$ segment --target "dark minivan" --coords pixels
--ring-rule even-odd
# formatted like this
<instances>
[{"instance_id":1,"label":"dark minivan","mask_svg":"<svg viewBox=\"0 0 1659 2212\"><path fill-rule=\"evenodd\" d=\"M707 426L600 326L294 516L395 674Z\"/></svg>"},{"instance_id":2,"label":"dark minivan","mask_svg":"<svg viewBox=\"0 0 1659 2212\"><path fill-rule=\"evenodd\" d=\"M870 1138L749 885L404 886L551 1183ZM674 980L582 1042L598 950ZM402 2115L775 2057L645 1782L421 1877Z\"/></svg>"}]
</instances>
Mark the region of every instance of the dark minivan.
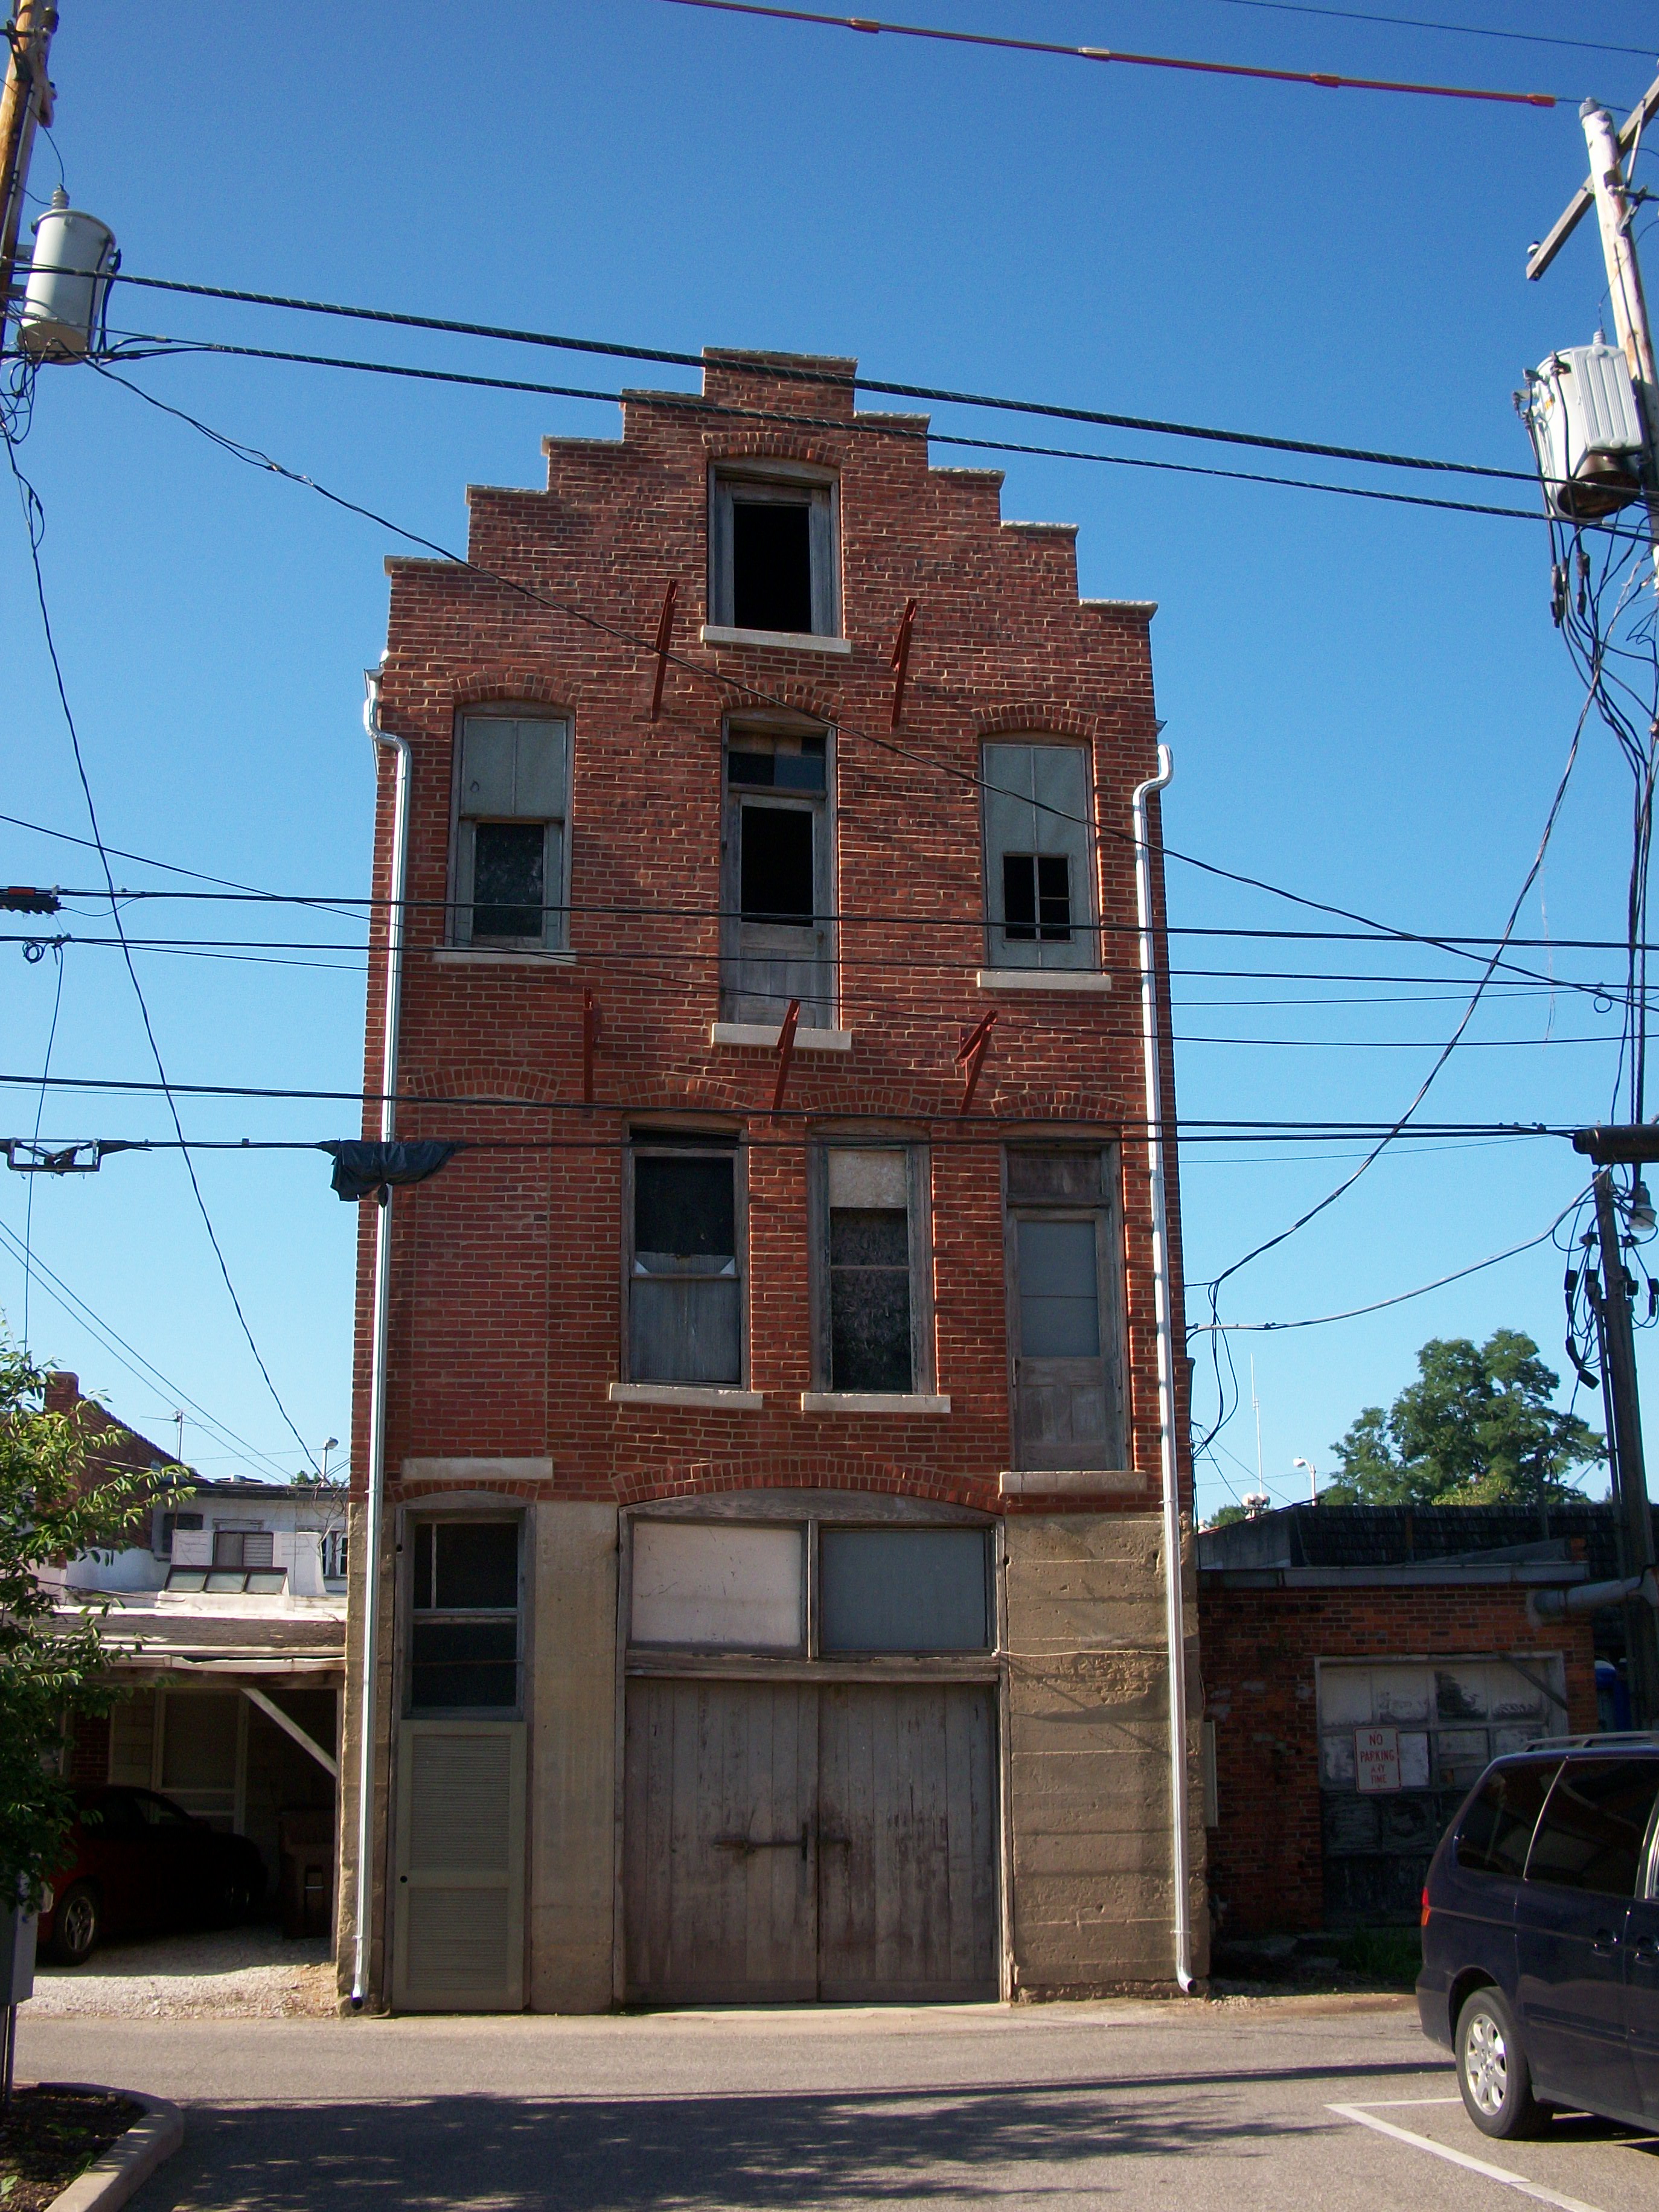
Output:
<instances>
[{"instance_id":1,"label":"dark minivan","mask_svg":"<svg viewBox=\"0 0 1659 2212\"><path fill-rule=\"evenodd\" d=\"M1589 2112L1651 2131L1659 2122L1659 1735L1576 1739L1495 1761L1470 1795L1435 1853L1422 1899L1423 1968L1416 1990L1425 2033L1455 2052L1463 2102L1476 2127L1492 2137L1532 2133L1556 2106Z\"/></svg>"}]
</instances>

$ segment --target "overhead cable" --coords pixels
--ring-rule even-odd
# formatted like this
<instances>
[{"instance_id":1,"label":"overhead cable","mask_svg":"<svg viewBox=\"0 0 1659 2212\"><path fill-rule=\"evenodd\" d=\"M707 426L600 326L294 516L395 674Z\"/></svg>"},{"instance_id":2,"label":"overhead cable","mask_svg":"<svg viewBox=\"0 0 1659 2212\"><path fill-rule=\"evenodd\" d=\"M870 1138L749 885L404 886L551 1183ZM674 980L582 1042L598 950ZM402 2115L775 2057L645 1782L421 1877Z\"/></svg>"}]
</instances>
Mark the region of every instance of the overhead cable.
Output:
<instances>
[{"instance_id":1,"label":"overhead cable","mask_svg":"<svg viewBox=\"0 0 1659 2212\"><path fill-rule=\"evenodd\" d=\"M721 348L714 362L704 353L640 346L520 328L342 304L197 283L138 276L123 270L109 283L296 312L692 369L702 374L711 366L839 391L857 391L1133 431L1399 468L1465 475L1533 484L1536 477L1529 471L1206 426L949 388L878 379L861 373L814 369L791 358L782 368L775 356ZM655 401L682 397L696 404L698 394L638 394Z\"/></svg>"},{"instance_id":2,"label":"overhead cable","mask_svg":"<svg viewBox=\"0 0 1659 2212\"><path fill-rule=\"evenodd\" d=\"M1195 1325L1189 1334L1277 1333L1327 1325L1366 1316L1417 1298L1533 1249L1551 1239L1560 1223L1583 1201L1582 1191L1538 1235L1411 1290L1355 1308L1334 1313L1295 1320L1249 1322L1214 1322Z\"/></svg>"},{"instance_id":3,"label":"overhead cable","mask_svg":"<svg viewBox=\"0 0 1659 2212\"><path fill-rule=\"evenodd\" d=\"M1338 21L1432 31L1437 33L1635 57L1650 61L1653 57L1651 48L1553 36L1489 26L1478 26L1311 4L1311 0L1220 0L1220 4L1247 7L1267 12L1295 14Z\"/></svg>"},{"instance_id":4,"label":"overhead cable","mask_svg":"<svg viewBox=\"0 0 1659 2212\"><path fill-rule=\"evenodd\" d=\"M1334 88L1346 88L1553 108L1558 103L1555 94L1482 89L1177 58L908 24L859 16L843 16L760 4L758 0L664 0L664 3L720 13L961 46L1017 52L1071 59Z\"/></svg>"},{"instance_id":5,"label":"overhead cable","mask_svg":"<svg viewBox=\"0 0 1659 2212\"><path fill-rule=\"evenodd\" d=\"M44 639L87 810L94 842L102 865L112 915L118 937L124 935L120 909L108 855L103 846L94 799L56 646L40 556L40 534L44 528L44 507L18 465L12 433L0 420L7 455L21 499ZM241 1330L281 1418L310 1463L312 1453L289 1414L254 1337L234 1282L193 1165L186 1151L183 1159L198 1211ZM182 1143L184 1132L146 1000L131 953L123 939L122 949L146 1036L176 1133Z\"/></svg>"},{"instance_id":6,"label":"overhead cable","mask_svg":"<svg viewBox=\"0 0 1659 2212\"><path fill-rule=\"evenodd\" d=\"M914 431L866 419L847 422L761 410L714 405L688 395L685 404L700 411L812 428L827 428L1004 454L1054 459L1265 486L1295 489L1378 502L1541 523L1547 519L1536 510L1390 491L1380 489L1127 455L977 438L933 431ZM200 355L235 356L368 373L414 380L623 404L628 395L353 359L196 341L155 339L146 348L119 347L96 358L123 362ZM1468 469L1467 472L1504 477L1514 472Z\"/></svg>"}]
</instances>

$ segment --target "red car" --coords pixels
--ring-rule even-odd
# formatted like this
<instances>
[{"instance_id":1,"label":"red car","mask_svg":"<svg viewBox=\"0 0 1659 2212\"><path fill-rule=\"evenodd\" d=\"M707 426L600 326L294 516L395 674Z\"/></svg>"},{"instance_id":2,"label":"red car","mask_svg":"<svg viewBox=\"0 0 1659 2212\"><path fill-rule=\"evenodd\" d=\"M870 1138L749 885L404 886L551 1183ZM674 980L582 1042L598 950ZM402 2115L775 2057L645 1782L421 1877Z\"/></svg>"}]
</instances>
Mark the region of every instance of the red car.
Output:
<instances>
[{"instance_id":1,"label":"red car","mask_svg":"<svg viewBox=\"0 0 1659 2212\"><path fill-rule=\"evenodd\" d=\"M264 1895L265 1871L258 1850L248 1838L215 1829L157 1792L110 1784L76 1790L77 1814L70 1836L73 1856L52 1885L53 1903L40 1919L38 1938L45 1954L64 1964L82 1964L100 1940L205 1921L228 1923L247 1918Z\"/></svg>"}]
</instances>

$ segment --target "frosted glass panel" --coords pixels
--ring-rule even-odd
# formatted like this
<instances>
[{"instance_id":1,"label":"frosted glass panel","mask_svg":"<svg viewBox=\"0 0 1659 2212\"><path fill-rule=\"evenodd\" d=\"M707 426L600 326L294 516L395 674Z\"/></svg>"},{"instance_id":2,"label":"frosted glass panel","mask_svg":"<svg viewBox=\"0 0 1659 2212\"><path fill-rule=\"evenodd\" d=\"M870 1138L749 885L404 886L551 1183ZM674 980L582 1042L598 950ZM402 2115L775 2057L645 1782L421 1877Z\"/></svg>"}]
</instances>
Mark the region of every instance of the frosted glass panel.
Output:
<instances>
[{"instance_id":1,"label":"frosted glass panel","mask_svg":"<svg viewBox=\"0 0 1659 2212\"><path fill-rule=\"evenodd\" d=\"M750 1528L714 1523L639 1522L634 1530L631 1639L637 1644L702 1645L750 1650L795 1650L803 1643L804 1532L799 1528Z\"/></svg>"}]
</instances>

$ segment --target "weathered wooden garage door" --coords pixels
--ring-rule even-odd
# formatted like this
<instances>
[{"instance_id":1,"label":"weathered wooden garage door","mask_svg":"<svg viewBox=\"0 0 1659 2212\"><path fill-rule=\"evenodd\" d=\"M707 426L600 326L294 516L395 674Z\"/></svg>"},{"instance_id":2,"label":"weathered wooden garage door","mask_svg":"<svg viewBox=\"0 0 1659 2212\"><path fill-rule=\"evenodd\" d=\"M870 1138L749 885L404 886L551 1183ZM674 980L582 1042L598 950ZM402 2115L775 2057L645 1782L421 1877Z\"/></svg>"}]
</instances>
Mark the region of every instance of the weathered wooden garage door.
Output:
<instances>
[{"instance_id":1,"label":"weathered wooden garage door","mask_svg":"<svg viewBox=\"0 0 1659 2212\"><path fill-rule=\"evenodd\" d=\"M994 1996L997 1993L994 1740L990 1689L953 1683L878 1687L637 1679L628 1689L624 1869L628 1996L635 2002L921 2001Z\"/></svg>"}]
</instances>

